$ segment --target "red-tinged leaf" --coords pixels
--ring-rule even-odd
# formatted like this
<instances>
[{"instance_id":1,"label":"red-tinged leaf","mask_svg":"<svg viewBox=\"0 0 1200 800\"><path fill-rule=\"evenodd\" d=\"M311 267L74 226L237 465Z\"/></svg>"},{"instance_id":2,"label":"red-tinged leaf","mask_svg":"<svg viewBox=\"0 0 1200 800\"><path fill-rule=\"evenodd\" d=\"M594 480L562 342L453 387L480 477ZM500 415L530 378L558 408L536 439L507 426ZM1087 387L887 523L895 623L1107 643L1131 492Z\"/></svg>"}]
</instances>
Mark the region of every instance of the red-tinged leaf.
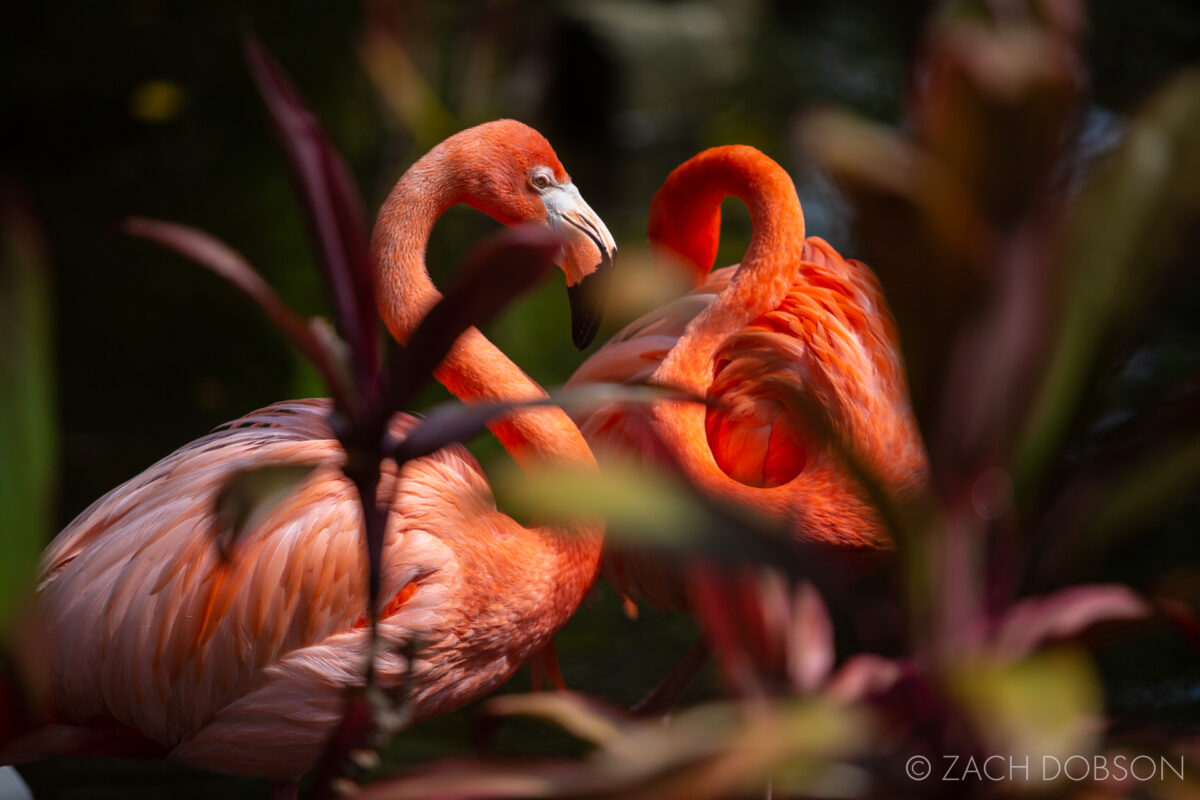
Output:
<instances>
[{"instance_id":1,"label":"red-tinged leaf","mask_svg":"<svg viewBox=\"0 0 1200 800\"><path fill-rule=\"evenodd\" d=\"M127 234L155 242L208 269L232 284L250 298L301 352L318 371L326 382L337 405L344 405L348 399L342 356L330 344L328 338L321 337L298 314L288 307L266 281L235 251L213 236L186 225L143 218L130 218L123 223L122 230Z\"/></svg>"},{"instance_id":2,"label":"red-tinged leaf","mask_svg":"<svg viewBox=\"0 0 1200 800\"><path fill-rule=\"evenodd\" d=\"M391 694L377 688L352 686L345 689L342 718L328 740L317 768L309 800L331 800L346 796L348 791L357 787L357 783L380 766L379 750L392 734L411 723L410 708L396 705Z\"/></svg>"},{"instance_id":3,"label":"red-tinged leaf","mask_svg":"<svg viewBox=\"0 0 1200 800\"><path fill-rule=\"evenodd\" d=\"M695 567L689 578L692 603L718 660L735 691L751 696L790 685L806 692L816 690L824 683L834 663L833 629L824 603L816 589L808 582L791 583L779 571L747 569L719 570L709 565Z\"/></svg>"},{"instance_id":4,"label":"red-tinged leaf","mask_svg":"<svg viewBox=\"0 0 1200 800\"><path fill-rule=\"evenodd\" d=\"M779 675L782 658L778 644L764 623L765 614L756 594L752 576L743 572L733 573L720 570L710 565L696 563L689 571L688 584L690 605L701 624L725 678L734 694L746 697L761 697L767 694L773 678Z\"/></svg>"},{"instance_id":5,"label":"red-tinged leaf","mask_svg":"<svg viewBox=\"0 0 1200 800\"><path fill-rule=\"evenodd\" d=\"M827 685L827 695L842 702L855 703L888 692L900 682L904 675L904 667L900 662L870 653L854 655L831 677Z\"/></svg>"},{"instance_id":6,"label":"red-tinged leaf","mask_svg":"<svg viewBox=\"0 0 1200 800\"><path fill-rule=\"evenodd\" d=\"M674 390L656 387L619 384L589 384L553 392L547 397L520 401L472 404L468 405L455 401L448 402L435 407L427 413L425 420L409 430L404 440L386 448L388 453L399 463L426 456L454 442L466 442L483 432L488 426L499 418L513 412L543 406L558 406L572 413L583 412L595 406L613 402L634 403L648 403L658 399L689 399Z\"/></svg>"},{"instance_id":7,"label":"red-tinged leaf","mask_svg":"<svg viewBox=\"0 0 1200 800\"><path fill-rule=\"evenodd\" d=\"M711 655L711 648L701 636L692 644L653 689L649 692L630 709L631 713L640 716L662 716L674 709Z\"/></svg>"},{"instance_id":8,"label":"red-tinged leaf","mask_svg":"<svg viewBox=\"0 0 1200 800\"><path fill-rule=\"evenodd\" d=\"M1046 596L1030 598L1013 606L1000 621L991 639L991 646L999 657L1017 659L1026 657L1044 644L1078 635L1091 626L1100 622L1141 618L1152 614L1152 608L1145 600L1125 586L1094 584L1070 587Z\"/></svg>"},{"instance_id":9,"label":"red-tinged leaf","mask_svg":"<svg viewBox=\"0 0 1200 800\"><path fill-rule=\"evenodd\" d=\"M517 297L535 286L547 273L563 241L561 236L542 226L525 225L501 232L485 240L469 254L443 297L428 313L414 332L406 347L396 353L388 368L388 396L383 408L386 413L402 408L433 373L462 333L468 329L486 324Z\"/></svg>"},{"instance_id":10,"label":"red-tinged leaf","mask_svg":"<svg viewBox=\"0 0 1200 800\"><path fill-rule=\"evenodd\" d=\"M616 781L606 780L585 765L561 761L493 761L458 759L448 759L403 775L377 781L354 796L360 800L480 800L597 796L597 792Z\"/></svg>"},{"instance_id":11,"label":"red-tinged leaf","mask_svg":"<svg viewBox=\"0 0 1200 800\"><path fill-rule=\"evenodd\" d=\"M333 297L339 323L350 346L359 388L369 396L374 396L378 372L379 344L373 285L373 273L368 250L368 233L361 206L343 161L316 118L304 103L283 70L253 36L245 40L246 57L253 77L279 136L298 189Z\"/></svg>"},{"instance_id":12,"label":"red-tinged leaf","mask_svg":"<svg viewBox=\"0 0 1200 800\"><path fill-rule=\"evenodd\" d=\"M387 524L388 512L392 504L391 494L381 497L379 493L381 476L377 451L358 451L347 449L347 462L343 467L344 474L354 483L359 495L363 518L363 528L368 558L368 592L366 613L369 620L370 641L369 656L366 669L366 684L371 688L374 677L374 660L378 645L378 616L380 587L382 583L382 553Z\"/></svg>"},{"instance_id":13,"label":"red-tinged leaf","mask_svg":"<svg viewBox=\"0 0 1200 800\"><path fill-rule=\"evenodd\" d=\"M372 739L377 729L372 708L365 691L359 687L348 687L345 692L345 701L340 721L330 737L317 768L310 800L331 800L339 796L335 786L341 781L348 779L348 773L360 770L351 755L360 751L374 752L374 743Z\"/></svg>"},{"instance_id":14,"label":"red-tinged leaf","mask_svg":"<svg viewBox=\"0 0 1200 800\"><path fill-rule=\"evenodd\" d=\"M1190 604L1171 598L1155 598L1155 610L1177 628L1191 643L1193 647L1200 648L1200 618Z\"/></svg>"},{"instance_id":15,"label":"red-tinged leaf","mask_svg":"<svg viewBox=\"0 0 1200 800\"><path fill-rule=\"evenodd\" d=\"M801 582L792 589L789 619L785 620L785 629L788 673L793 685L803 692L813 692L826 681L834 664L835 658L833 625L821 595L810 582Z\"/></svg>"},{"instance_id":16,"label":"red-tinged leaf","mask_svg":"<svg viewBox=\"0 0 1200 800\"><path fill-rule=\"evenodd\" d=\"M400 464L429 455L452 443L468 441L481 434L493 421L517 408L525 408L550 404L549 399L512 403L490 403L467 405L453 401L436 407L429 412L426 420L411 429L403 440L387 448L387 452Z\"/></svg>"},{"instance_id":17,"label":"red-tinged leaf","mask_svg":"<svg viewBox=\"0 0 1200 800\"><path fill-rule=\"evenodd\" d=\"M1028 21L995 26L958 20L932 29L921 68L920 95L913 114L922 141L972 187L972 193L991 219L1004 225L1022 215L1037 191L1054 175L1053 166L1062 153L1066 135L1078 112L1081 69L1071 41Z\"/></svg>"}]
</instances>

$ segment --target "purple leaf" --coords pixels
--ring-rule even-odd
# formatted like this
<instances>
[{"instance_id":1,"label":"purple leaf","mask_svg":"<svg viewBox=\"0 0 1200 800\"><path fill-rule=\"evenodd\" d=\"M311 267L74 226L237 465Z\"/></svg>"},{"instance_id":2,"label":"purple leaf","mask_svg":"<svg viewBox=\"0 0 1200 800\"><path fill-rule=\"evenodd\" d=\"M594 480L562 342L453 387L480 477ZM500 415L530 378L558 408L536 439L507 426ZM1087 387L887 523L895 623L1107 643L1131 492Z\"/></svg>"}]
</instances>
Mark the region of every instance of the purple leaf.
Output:
<instances>
[{"instance_id":1,"label":"purple leaf","mask_svg":"<svg viewBox=\"0 0 1200 800\"><path fill-rule=\"evenodd\" d=\"M344 163L317 120L301 99L282 69L253 36L245 41L246 58L253 77L278 133L297 186L333 297L338 320L351 349L355 373L360 389L369 398L377 392L379 347L373 286L373 274L368 249L368 233L361 207Z\"/></svg>"},{"instance_id":2,"label":"purple leaf","mask_svg":"<svg viewBox=\"0 0 1200 800\"><path fill-rule=\"evenodd\" d=\"M387 452L399 463L426 456L454 442L466 442L483 432L496 419L512 412L542 406L559 406L571 413L611 402L636 403L648 403L658 399L691 399L675 390L657 387L621 384L589 384L553 392L548 397L514 401L470 404L451 401L435 407L427 413L426 419L409 430L405 439L387 448Z\"/></svg>"},{"instance_id":3,"label":"purple leaf","mask_svg":"<svg viewBox=\"0 0 1200 800\"><path fill-rule=\"evenodd\" d=\"M888 691L898 684L904 676L904 668L900 662L870 653L860 653L850 658L828 681L827 688L829 695L841 701L849 703L860 702L868 697L880 695Z\"/></svg>"},{"instance_id":4,"label":"purple leaf","mask_svg":"<svg viewBox=\"0 0 1200 800\"><path fill-rule=\"evenodd\" d=\"M993 646L999 655L1014 658L1025 657L1047 642L1076 636L1095 624L1106 621L1141 618L1153 613L1150 605L1142 598L1125 586L1113 584L1077 585L1045 596L1030 598L1016 604L999 621L992 638Z\"/></svg>"},{"instance_id":5,"label":"purple leaf","mask_svg":"<svg viewBox=\"0 0 1200 800\"><path fill-rule=\"evenodd\" d=\"M121 228L127 234L155 242L174 251L208 269L232 284L249 297L301 352L324 378L335 400L344 403L348 395L339 356L302 318L282 301L278 295L238 253L211 235L185 225L137 217L125 221Z\"/></svg>"},{"instance_id":6,"label":"purple leaf","mask_svg":"<svg viewBox=\"0 0 1200 800\"><path fill-rule=\"evenodd\" d=\"M728 681L738 693L751 696L790 685L804 691L816 691L828 677L834 661L833 630L824 603L816 589L808 581L791 582L780 572L769 569L718 570L710 566L698 566L691 569L689 586L694 607Z\"/></svg>"},{"instance_id":7,"label":"purple leaf","mask_svg":"<svg viewBox=\"0 0 1200 800\"><path fill-rule=\"evenodd\" d=\"M360 687L350 686L344 691L345 703L341 719L329 739L317 768L309 800L327 800L341 796L337 788L340 781L348 780L347 771L362 771L357 762L363 761L362 753L374 753L373 745L378 729L373 708L366 690ZM347 770L351 764L359 769Z\"/></svg>"},{"instance_id":8,"label":"purple leaf","mask_svg":"<svg viewBox=\"0 0 1200 800\"><path fill-rule=\"evenodd\" d=\"M406 347L397 353L388 366L389 392L384 407L388 412L402 408L439 365L461 334L469 328L486 324L518 296L535 286L547 273L562 243L559 235L543 227L528 225L503 231L485 240L470 253L443 297L428 313L414 332Z\"/></svg>"},{"instance_id":9,"label":"purple leaf","mask_svg":"<svg viewBox=\"0 0 1200 800\"><path fill-rule=\"evenodd\" d=\"M561 761L494 761L459 759L447 759L399 776L386 778L374 783L355 796L364 800L478 800L486 798L575 797L593 795L617 783L616 779L605 779L587 765Z\"/></svg>"},{"instance_id":10,"label":"purple leaf","mask_svg":"<svg viewBox=\"0 0 1200 800\"><path fill-rule=\"evenodd\" d=\"M821 595L810 582L800 582L791 592L790 604L786 608L787 618L779 620L785 637L788 671L792 684L803 692L816 691L828 678L835 660L833 624Z\"/></svg>"}]
</instances>

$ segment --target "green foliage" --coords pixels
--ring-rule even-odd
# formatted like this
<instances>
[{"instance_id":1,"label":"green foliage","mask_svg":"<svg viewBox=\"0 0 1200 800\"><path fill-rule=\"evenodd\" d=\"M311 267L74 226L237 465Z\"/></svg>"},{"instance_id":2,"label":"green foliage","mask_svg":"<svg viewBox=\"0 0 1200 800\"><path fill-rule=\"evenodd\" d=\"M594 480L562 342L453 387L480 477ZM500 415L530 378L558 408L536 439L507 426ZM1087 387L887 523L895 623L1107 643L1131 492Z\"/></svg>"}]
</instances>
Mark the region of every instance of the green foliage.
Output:
<instances>
[{"instance_id":1,"label":"green foliage","mask_svg":"<svg viewBox=\"0 0 1200 800\"><path fill-rule=\"evenodd\" d=\"M0 630L9 626L14 609L25 602L38 552L53 526L52 501L55 489L57 450L54 395L49 268L38 228L7 185L0 189L0 409Z\"/></svg>"},{"instance_id":2,"label":"green foliage","mask_svg":"<svg viewBox=\"0 0 1200 800\"><path fill-rule=\"evenodd\" d=\"M1071 217L1061 256L1064 281L1058 306L1062 311L1059 336L1053 342L1045 379L1018 448L1016 475L1022 488L1035 482L1067 435L1071 419L1091 378L1093 383L1102 346L1139 314L1147 312L1149 303L1162 289L1200 212L1200 72L1193 70L1177 76L1154 96L1130 125L1123 142L1084 189Z\"/></svg>"}]
</instances>

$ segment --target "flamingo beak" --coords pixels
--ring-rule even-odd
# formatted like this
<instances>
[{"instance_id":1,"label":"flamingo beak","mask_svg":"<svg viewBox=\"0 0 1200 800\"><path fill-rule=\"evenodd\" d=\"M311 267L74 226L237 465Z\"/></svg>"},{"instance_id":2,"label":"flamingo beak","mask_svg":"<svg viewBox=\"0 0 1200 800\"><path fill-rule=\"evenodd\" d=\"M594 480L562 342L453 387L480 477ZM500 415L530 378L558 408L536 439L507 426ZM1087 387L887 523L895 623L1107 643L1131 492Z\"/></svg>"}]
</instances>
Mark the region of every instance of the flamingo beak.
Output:
<instances>
[{"instance_id":1,"label":"flamingo beak","mask_svg":"<svg viewBox=\"0 0 1200 800\"><path fill-rule=\"evenodd\" d=\"M590 344L598 331L607 297L617 250L613 237L599 217L587 204L573 184L562 184L543 195L549 226L565 235L561 266L566 276L572 319L572 337L575 345L580 351Z\"/></svg>"}]
</instances>

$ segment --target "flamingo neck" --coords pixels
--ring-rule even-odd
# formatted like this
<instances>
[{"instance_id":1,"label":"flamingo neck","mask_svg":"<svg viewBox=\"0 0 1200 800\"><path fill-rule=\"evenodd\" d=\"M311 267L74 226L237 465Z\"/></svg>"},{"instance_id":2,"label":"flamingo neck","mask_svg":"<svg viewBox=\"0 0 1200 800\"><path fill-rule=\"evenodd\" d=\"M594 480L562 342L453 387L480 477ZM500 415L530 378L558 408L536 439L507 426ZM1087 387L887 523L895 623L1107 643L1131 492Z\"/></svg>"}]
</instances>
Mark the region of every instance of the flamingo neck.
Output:
<instances>
[{"instance_id":1,"label":"flamingo neck","mask_svg":"<svg viewBox=\"0 0 1200 800\"><path fill-rule=\"evenodd\" d=\"M712 379L713 358L724 339L782 302L792 284L804 245L805 228L802 211L791 178L778 164L754 148L738 145L708 149L674 170L651 202L649 234L652 243L684 258L703 280L715 261L719 237L721 201L730 194L742 200L750 212L753 229L750 245L734 277L707 309L695 318L653 375L655 381L704 396Z\"/></svg>"},{"instance_id":2,"label":"flamingo neck","mask_svg":"<svg viewBox=\"0 0 1200 800\"><path fill-rule=\"evenodd\" d=\"M459 137L452 137L430 151L403 175L381 208L372 239L372 256L377 268L377 288L380 311L392 336L405 345L425 314L442 298L429 276L424 257L435 222L452 206L463 202L509 225L517 220L499 204L484 198L486 170L471 169L469 148L457 147ZM545 397L547 393L474 327L461 334L434 376L464 402L502 402ZM491 428L507 451L523 466L535 461L577 465L594 465L592 454L577 427L560 408L541 408L516 414Z\"/></svg>"}]
</instances>

